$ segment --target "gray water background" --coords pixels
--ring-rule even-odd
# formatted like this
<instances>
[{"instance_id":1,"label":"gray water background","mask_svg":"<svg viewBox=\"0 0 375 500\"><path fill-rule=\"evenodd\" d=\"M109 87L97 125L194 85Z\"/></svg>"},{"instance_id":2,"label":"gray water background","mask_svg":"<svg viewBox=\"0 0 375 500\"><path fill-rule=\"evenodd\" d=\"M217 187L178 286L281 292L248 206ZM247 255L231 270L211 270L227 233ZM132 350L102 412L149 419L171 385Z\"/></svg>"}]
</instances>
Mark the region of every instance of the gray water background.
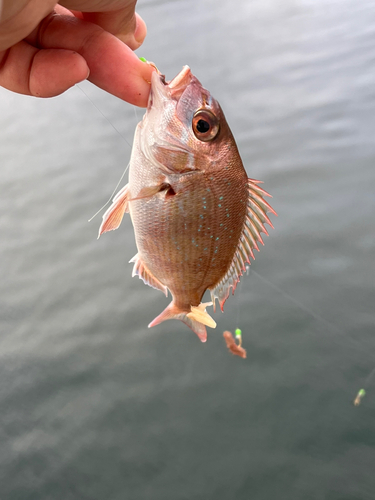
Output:
<instances>
[{"instance_id":1,"label":"gray water background","mask_svg":"<svg viewBox=\"0 0 375 500\"><path fill-rule=\"evenodd\" d=\"M220 102L235 136L249 176L263 180L278 213L273 230L251 267L256 272L244 277L235 297L227 301L224 314L214 314L218 324L205 345L180 322L171 321L149 330L146 326L170 301L132 276L129 260L136 252L130 219L126 216L120 229L96 240L100 217L86 222L110 196L128 161L131 148L113 128L110 121L130 144L141 112L85 82L55 99L39 100L0 90L0 500L212 500L371 500L375 498L375 377L367 379L375 365L374 305L375 253L375 2L368 0L308 0L174 1L140 0L138 10L148 24L148 38L138 53L153 61L171 79L185 63ZM241 326L248 359L233 357L225 348L221 332ZM368 393L357 409L351 402L363 385ZM82 89L109 120L102 117Z\"/></svg>"}]
</instances>

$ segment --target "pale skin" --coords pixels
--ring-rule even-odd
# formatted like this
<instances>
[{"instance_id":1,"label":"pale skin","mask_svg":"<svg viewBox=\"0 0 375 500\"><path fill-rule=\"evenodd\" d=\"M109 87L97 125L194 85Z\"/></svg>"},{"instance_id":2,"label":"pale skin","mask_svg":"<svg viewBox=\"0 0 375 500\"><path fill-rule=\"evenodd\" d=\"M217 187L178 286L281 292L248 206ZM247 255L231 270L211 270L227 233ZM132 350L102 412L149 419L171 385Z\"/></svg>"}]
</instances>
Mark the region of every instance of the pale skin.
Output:
<instances>
[{"instance_id":1,"label":"pale skin","mask_svg":"<svg viewBox=\"0 0 375 500\"><path fill-rule=\"evenodd\" d=\"M146 35L146 24L135 12L136 0L62 0L58 2L51 0L0 0L0 86L17 93L39 97L52 97L60 94L76 84L86 79L108 92L134 105L145 107L149 96L151 75L153 68L141 61L133 51L141 45Z\"/></svg>"}]
</instances>

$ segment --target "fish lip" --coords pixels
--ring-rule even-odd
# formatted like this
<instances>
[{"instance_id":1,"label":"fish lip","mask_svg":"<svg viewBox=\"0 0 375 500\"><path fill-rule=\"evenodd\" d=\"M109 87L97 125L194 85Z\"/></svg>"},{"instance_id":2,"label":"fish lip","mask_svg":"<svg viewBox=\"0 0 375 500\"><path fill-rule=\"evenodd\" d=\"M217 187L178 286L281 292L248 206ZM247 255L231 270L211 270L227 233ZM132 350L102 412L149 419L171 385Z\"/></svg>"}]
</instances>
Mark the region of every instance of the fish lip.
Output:
<instances>
[{"instance_id":1,"label":"fish lip","mask_svg":"<svg viewBox=\"0 0 375 500\"><path fill-rule=\"evenodd\" d=\"M185 65L177 76L167 83L168 87L173 91L173 90L183 88L181 87L186 88L191 81L192 75L191 71L189 66Z\"/></svg>"},{"instance_id":2,"label":"fish lip","mask_svg":"<svg viewBox=\"0 0 375 500\"><path fill-rule=\"evenodd\" d=\"M163 96L178 100L184 91L192 81L193 76L189 66L185 65L182 69L178 75L168 82L165 80L165 76L157 72L153 72L151 80L152 92L155 94L163 95Z\"/></svg>"},{"instance_id":3,"label":"fish lip","mask_svg":"<svg viewBox=\"0 0 375 500\"><path fill-rule=\"evenodd\" d=\"M167 86L165 80L165 76L158 72L154 71L151 76L151 94L162 95L167 97Z\"/></svg>"},{"instance_id":4,"label":"fish lip","mask_svg":"<svg viewBox=\"0 0 375 500\"><path fill-rule=\"evenodd\" d=\"M193 76L189 66L185 65L182 69L178 75L169 82L167 83L168 89L169 87L170 94L173 99L178 100L192 81Z\"/></svg>"},{"instance_id":5,"label":"fish lip","mask_svg":"<svg viewBox=\"0 0 375 500\"><path fill-rule=\"evenodd\" d=\"M186 89L195 78L191 72L189 66L184 66L178 75L169 82L165 81L165 76L158 71L154 71L151 76L151 90L146 113L139 125L139 130L142 135L144 129L151 129L155 131L155 127L161 126L163 130L165 127L160 120L160 115L166 112L169 115L174 112L180 98ZM166 130L164 133L164 140L158 135L158 146L178 152L191 154L190 150L180 138L173 136ZM165 169L165 166L156 161L147 140L140 139L140 147L144 156L154 165L159 168Z\"/></svg>"}]
</instances>

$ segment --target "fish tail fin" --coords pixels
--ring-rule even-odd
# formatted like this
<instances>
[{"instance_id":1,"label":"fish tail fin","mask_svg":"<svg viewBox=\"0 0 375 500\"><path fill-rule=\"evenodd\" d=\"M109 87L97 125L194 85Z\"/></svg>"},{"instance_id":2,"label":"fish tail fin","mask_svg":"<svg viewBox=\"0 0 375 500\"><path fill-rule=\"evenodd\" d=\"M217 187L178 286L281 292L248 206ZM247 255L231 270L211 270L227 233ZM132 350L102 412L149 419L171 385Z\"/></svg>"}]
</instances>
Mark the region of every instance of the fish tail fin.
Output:
<instances>
[{"instance_id":1,"label":"fish tail fin","mask_svg":"<svg viewBox=\"0 0 375 500\"><path fill-rule=\"evenodd\" d=\"M212 301L207 303L202 303L197 306L198 307L192 306L191 305L191 310L192 311L187 314L188 318L192 319L212 328L216 328L216 323L213 319L206 311L206 307L209 306L213 305Z\"/></svg>"},{"instance_id":2,"label":"fish tail fin","mask_svg":"<svg viewBox=\"0 0 375 500\"><path fill-rule=\"evenodd\" d=\"M183 310L177 306L172 301L163 312L152 321L149 325L149 327L155 326L167 320L173 319L177 319L183 322L194 331L202 342L206 342L207 338L207 333L205 325L213 328L216 327L216 323L205 310L208 305L212 305L212 303L201 303L198 307L192 306L190 311Z\"/></svg>"}]
</instances>

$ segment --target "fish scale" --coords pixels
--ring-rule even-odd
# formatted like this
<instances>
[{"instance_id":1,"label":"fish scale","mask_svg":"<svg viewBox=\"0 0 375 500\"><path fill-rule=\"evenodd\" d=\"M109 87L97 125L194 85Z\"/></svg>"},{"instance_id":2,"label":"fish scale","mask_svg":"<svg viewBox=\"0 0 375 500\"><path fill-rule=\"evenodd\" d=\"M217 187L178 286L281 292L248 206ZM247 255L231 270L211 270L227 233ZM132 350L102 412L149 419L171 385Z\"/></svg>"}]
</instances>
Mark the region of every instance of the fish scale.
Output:
<instances>
[{"instance_id":1,"label":"fish scale","mask_svg":"<svg viewBox=\"0 0 375 500\"><path fill-rule=\"evenodd\" d=\"M206 326L213 327L217 325L206 311L207 304L201 303L205 291L210 289L213 305L218 299L221 310L231 290L233 292L255 249L259 250L258 243L264 244L260 233L268 234L264 224L273 225L265 213L274 211L264 198L269 195L259 186L260 181L247 178L235 141L218 103L186 67L168 84L158 72L153 72L150 101L146 113L136 130L130 163L129 182L115 197L112 205L103 216L99 234L119 227L123 214L130 211L138 252L133 259L133 276L137 275L148 285L172 295L172 303L148 326L154 326L168 319L178 319L186 323L204 342L207 337Z\"/></svg>"},{"instance_id":2,"label":"fish scale","mask_svg":"<svg viewBox=\"0 0 375 500\"><path fill-rule=\"evenodd\" d=\"M205 290L216 285L231 262L236 248L242 225L241 223L246 212L246 204L233 194L235 182L233 187L226 188L224 183L220 185L220 177L208 183L200 179L201 175L196 175L191 188L179 193L167 200L162 196L154 197L153 202L144 203L142 199L135 201L132 210L133 223L136 228L136 240L139 253L145 265L154 276L164 276L163 282L177 299L175 303L180 307L190 310L191 305L198 306ZM221 192L224 199L228 199L227 203L221 202L222 208L218 207L216 191ZM171 221L167 226L167 234L160 221L169 216ZM238 190L242 188L243 182L238 182ZM232 217L229 225L227 213ZM138 204L142 206L140 210L136 210ZM207 193L207 184L211 190Z\"/></svg>"}]
</instances>

